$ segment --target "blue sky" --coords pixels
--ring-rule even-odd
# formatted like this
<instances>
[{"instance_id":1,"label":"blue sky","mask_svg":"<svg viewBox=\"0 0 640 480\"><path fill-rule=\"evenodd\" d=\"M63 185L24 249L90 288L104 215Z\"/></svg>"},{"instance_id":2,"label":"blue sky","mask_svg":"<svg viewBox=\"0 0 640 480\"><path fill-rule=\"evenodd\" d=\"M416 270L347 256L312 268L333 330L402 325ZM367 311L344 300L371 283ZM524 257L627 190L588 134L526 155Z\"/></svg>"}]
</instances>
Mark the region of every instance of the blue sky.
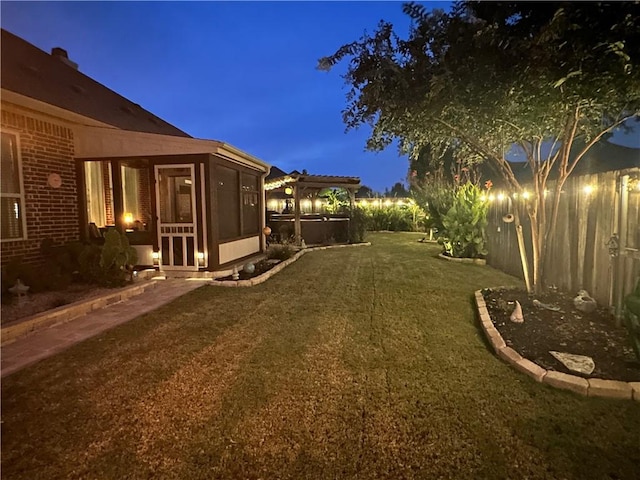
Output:
<instances>
[{"instance_id":1,"label":"blue sky","mask_svg":"<svg viewBox=\"0 0 640 480\"><path fill-rule=\"evenodd\" d=\"M340 75L345 65L327 73L316 70L317 59L333 53L342 45L360 38L365 30L372 32L381 19L391 21L402 35L408 31L409 20L402 12L402 2L13 2L1 1L1 26L47 52L57 46L64 48L82 72L195 137L225 141L287 171L305 169L316 174L359 176L364 184L381 191L405 179L408 166L406 157L400 157L393 146L379 153L363 151L369 128L346 132L340 115L345 105L346 87ZM424 2L428 8L448 8L450 2Z\"/></svg>"}]
</instances>

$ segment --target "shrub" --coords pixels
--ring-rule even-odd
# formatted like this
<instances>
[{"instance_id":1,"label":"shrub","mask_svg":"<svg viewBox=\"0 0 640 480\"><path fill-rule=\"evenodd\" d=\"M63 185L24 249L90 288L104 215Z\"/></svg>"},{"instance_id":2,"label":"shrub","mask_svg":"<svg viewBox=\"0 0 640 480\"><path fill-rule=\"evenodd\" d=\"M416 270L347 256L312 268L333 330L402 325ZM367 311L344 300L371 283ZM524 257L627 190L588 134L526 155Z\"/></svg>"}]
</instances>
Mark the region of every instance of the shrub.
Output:
<instances>
[{"instance_id":1,"label":"shrub","mask_svg":"<svg viewBox=\"0 0 640 480\"><path fill-rule=\"evenodd\" d=\"M114 229L110 229L105 236L105 242L100 255L99 265L101 270L99 282L108 286L118 286L124 284L131 274L132 268L137 261L137 253L135 248L131 247L125 234L121 233Z\"/></svg>"},{"instance_id":2,"label":"shrub","mask_svg":"<svg viewBox=\"0 0 640 480\"><path fill-rule=\"evenodd\" d=\"M452 206L442 218L444 229L444 237L440 237L440 242L444 245L446 253L454 257L474 258L486 255L485 242L486 242L485 229L487 225L487 217L488 205L487 200L483 198L482 191L475 185L468 183L457 189Z\"/></svg>"},{"instance_id":3,"label":"shrub","mask_svg":"<svg viewBox=\"0 0 640 480\"><path fill-rule=\"evenodd\" d=\"M268 259L286 260L290 258L294 255L294 249L290 245L286 244L280 245L276 244L274 245L270 245L266 253Z\"/></svg>"},{"instance_id":4,"label":"shrub","mask_svg":"<svg viewBox=\"0 0 640 480\"><path fill-rule=\"evenodd\" d=\"M349 209L349 220L348 243L360 243L364 241L368 222L367 215L364 209L360 207L356 206Z\"/></svg>"},{"instance_id":5,"label":"shrub","mask_svg":"<svg viewBox=\"0 0 640 480\"><path fill-rule=\"evenodd\" d=\"M423 225L423 220L426 216L424 212L418 205L412 203L408 205L401 205L377 206L365 207L367 225L366 229L370 231L380 231L384 230L397 231L419 231Z\"/></svg>"}]
</instances>

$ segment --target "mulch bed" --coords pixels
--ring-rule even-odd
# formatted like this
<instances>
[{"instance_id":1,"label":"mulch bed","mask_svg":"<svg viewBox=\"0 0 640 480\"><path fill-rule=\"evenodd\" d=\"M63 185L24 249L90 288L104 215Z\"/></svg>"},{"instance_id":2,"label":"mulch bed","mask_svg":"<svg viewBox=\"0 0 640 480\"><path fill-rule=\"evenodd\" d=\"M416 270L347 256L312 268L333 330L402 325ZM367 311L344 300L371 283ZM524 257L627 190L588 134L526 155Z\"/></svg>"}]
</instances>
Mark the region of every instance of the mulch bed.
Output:
<instances>
[{"instance_id":1,"label":"mulch bed","mask_svg":"<svg viewBox=\"0 0 640 480\"><path fill-rule=\"evenodd\" d=\"M640 364L634 354L627 331L624 327L616 327L614 318L606 308L599 307L594 312L584 313L576 309L573 304L573 295L557 291L550 291L535 297L529 296L526 291L505 289L485 289L483 293L489 313L496 328L502 336L506 344L523 356L544 368L587 378L596 378L634 382L640 381ZM589 376L570 371L548 352L557 351L587 356L592 358L595 364L595 369ZM514 323L509 320L516 300L521 303L525 323ZM557 312L539 308L532 303L535 298L545 304L561 307L561 311Z\"/></svg>"},{"instance_id":2,"label":"mulch bed","mask_svg":"<svg viewBox=\"0 0 640 480\"><path fill-rule=\"evenodd\" d=\"M240 277L236 280L248 280L256 277L268 271L277 265L281 261L265 260L254 263L255 267L254 272L250 273L241 269L238 273ZM218 281L232 281L234 280L232 275L231 275L215 279Z\"/></svg>"},{"instance_id":3,"label":"mulch bed","mask_svg":"<svg viewBox=\"0 0 640 480\"><path fill-rule=\"evenodd\" d=\"M13 298L3 299L0 312L1 324L4 326L21 320L27 317L40 313L65 305L105 294L113 291L113 289L87 284L78 284L70 284L66 289L61 290L33 293L28 293L24 299L20 301Z\"/></svg>"}]
</instances>

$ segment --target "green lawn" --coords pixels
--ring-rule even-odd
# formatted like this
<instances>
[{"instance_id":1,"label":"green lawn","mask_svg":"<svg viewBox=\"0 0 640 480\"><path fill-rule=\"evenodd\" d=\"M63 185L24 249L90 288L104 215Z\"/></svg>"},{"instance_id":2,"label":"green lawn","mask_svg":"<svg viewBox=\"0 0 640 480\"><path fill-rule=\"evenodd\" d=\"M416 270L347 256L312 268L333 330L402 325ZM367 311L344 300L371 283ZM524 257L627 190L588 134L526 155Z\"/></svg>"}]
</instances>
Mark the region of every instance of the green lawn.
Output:
<instances>
[{"instance_id":1,"label":"green lawn","mask_svg":"<svg viewBox=\"0 0 640 480\"><path fill-rule=\"evenodd\" d=\"M372 246L311 252L265 283L245 290L203 286L169 305L13 375L2 381L2 478L47 479L87 478L94 479L152 478L171 479L328 479L359 478L535 479L637 478L640 461L640 403L587 398L539 384L510 368L491 353L479 329L472 301L473 290L488 286L519 284L518 280L487 267L449 263L435 257L439 246L417 243L419 235L399 234L371 234Z\"/></svg>"}]
</instances>

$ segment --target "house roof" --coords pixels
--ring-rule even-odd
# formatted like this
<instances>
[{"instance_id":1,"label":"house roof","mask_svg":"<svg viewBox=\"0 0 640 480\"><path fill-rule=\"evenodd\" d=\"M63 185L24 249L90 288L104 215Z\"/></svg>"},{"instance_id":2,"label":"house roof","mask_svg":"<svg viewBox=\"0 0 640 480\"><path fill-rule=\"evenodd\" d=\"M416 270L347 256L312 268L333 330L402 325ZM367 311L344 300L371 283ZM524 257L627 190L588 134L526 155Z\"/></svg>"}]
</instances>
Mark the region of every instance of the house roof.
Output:
<instances>
[{"instance_id":1,"label":"house roof","mask_svg":"<svg viewBox=\"0 0 640 480\"><path fill-rule=\"evenodd\" d=\"M640 149L623 146L605 141L601 141L592 146L576 166L570 176L575 176L631 169L640 167ZM515 177L521 185L531 184L532 180L532 174L530 166L525 162L509 162ZM492 165L486 163L480 165L483 180L491 179L494 187L505 188L505 180L494 171ZM549 180L555 180L558 174L557 166L550 171ZM578 142L572 150L573 158L583 146Z\"/></svg>"},{"instance_id":2,"label":"house roof","mask_svg":"<svg viewBox=\"0 0 640 480\"><path fill-rule=\"evenodd\" d=\"M273 179L281 177L286 177L287 173L276 166L272 166L270 174L265 178L266 183L267 182Z\"/></svg>"},{"instance_id":3,"label":"house roof","mask_svg":"<svg viewBox=\"0 0 640 480\"><path fill-rule=\"evenodd\" d=\"M51 55L7 31L2 28L1 33L0 84L2 88L90 118L124 130L159 134L191 138L188 134L165 121L79 71L74 63L68 59L64 50L57 48L53 50Z\"/></svg>"}]
</instances>

